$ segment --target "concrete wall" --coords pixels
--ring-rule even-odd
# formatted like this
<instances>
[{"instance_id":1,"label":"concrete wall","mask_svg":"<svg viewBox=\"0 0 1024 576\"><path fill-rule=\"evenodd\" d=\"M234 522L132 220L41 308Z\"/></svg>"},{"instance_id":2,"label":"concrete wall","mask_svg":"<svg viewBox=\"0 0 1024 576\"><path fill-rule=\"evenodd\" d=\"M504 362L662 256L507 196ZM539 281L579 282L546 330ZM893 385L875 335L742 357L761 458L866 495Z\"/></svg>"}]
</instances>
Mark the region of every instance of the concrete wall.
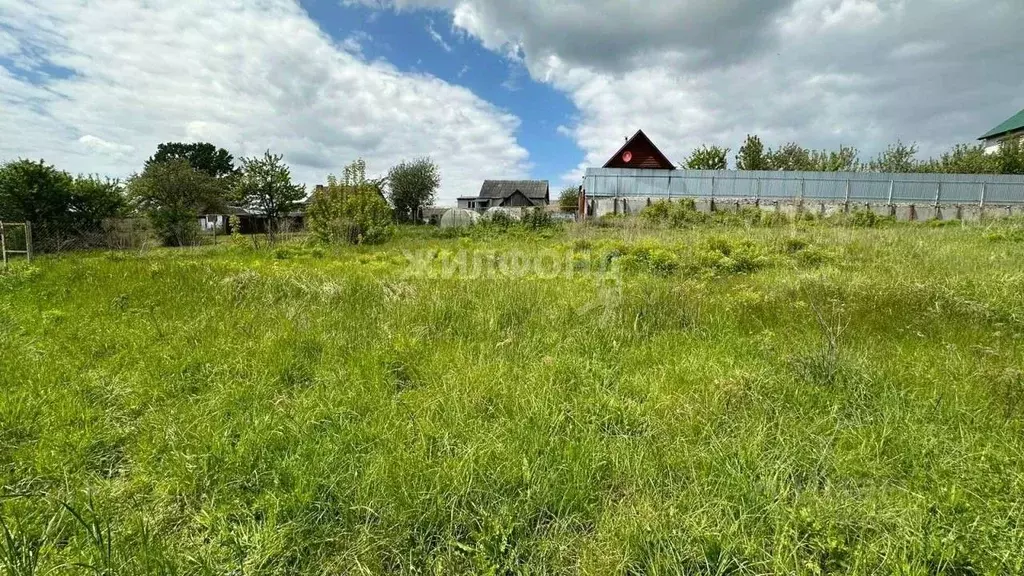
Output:
<instances>
[{"instance_id":1,"label":"concrete wall","mask_svg":"<svg viewBox=\"0 0 1024 576\"><path fill-rule=\"evenodd\" d=\"M1024 206L965 205L947 204L896 204L852 202L844 203L813 201L770 201L740 200L730 198L726 200L696 199L695 208L701 213L736 211L746 208L758 208L764 211L777 212L790 216L808 213L824 217L863 210L870 211L881 217L894 217L899 221L955 220L974 221L1003 218L1013 215L1024 215ZM664 200L659 198L632 197L628 198L588 198L588 217L599 217L610 214L635 215L654 202Z\"/></svg>"}]
</instances>

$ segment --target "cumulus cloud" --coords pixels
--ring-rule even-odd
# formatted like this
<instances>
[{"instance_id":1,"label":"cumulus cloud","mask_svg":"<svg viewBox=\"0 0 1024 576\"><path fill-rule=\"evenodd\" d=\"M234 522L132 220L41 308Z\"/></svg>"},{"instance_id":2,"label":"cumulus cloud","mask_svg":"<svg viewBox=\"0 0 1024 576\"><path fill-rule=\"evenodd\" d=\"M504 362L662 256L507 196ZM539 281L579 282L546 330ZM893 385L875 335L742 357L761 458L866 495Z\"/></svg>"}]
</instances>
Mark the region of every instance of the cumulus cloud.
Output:
<instances>
[{"instance_id":1,"label":"cumulus cloud","mask_svg":"<svg viewBox=\"0 0 1024 576\"><path fill-rule=\"evenodd\" d=\"M747 133L758 133L773 146L793 139L811 147L857 146L865 156L876 153L894 140L917 141L924 154L935 154L955 143L969 141L1024 106L1024 38L1019 31L1021 0L676 0L650 3L637 0L520 0L393 0L382 4L404 11L418 6L449 9L456 27L498 54L518 53L533 79L548 83L565 93L578 109L577 123L558 129L573 138L586 155L582 164L565 176L572 179L582 175L582 167L601 163L620 146L623 138L641 127L677 162L702 142L737 148Z\"/></svg>"},{"instance_id":2,"label":"cumulus cloud","mask_svg":"<svg viewBox=\"0 0 1024 576\"><path fill-rule=\"evenodd\" d=\"M139 169L160 142L208 140L227 148L236 156L258 154L268 148L285 156L298 180L316 184L357 157L365 157L372 172L382 172L402 159L429 154L442 166L442 199L477 191L481 180L497 172L520 178L529 172L528 153L515 140L519 119L474 95L471 91L427 75L405 74L387 63L363 61L351 42L334 43L293 0L207 2L203 0L106 1L48 0L44 2L0 3L0 50L31 57L30 73L0 64L0 134L0 158L43 157L70 171L123 176ZM67 74L47 75L50 70L68 70Z\"/></svg>"}]
</instances>

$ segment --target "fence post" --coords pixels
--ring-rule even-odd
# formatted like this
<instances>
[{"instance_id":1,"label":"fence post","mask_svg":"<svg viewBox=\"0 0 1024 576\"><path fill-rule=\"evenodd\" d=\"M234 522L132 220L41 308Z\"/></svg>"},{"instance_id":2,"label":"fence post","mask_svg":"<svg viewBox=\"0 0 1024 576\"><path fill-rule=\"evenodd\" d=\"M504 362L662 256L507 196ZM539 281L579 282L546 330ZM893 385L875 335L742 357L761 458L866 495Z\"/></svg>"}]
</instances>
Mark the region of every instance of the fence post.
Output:
<instances>
[{"instance_id":1,"label":"fence post","mask_svg":"<svg viewBox=\"0 0 1024 576\"><path fill-rule=\"evenodd\" d=\"M756 194L755 201L758 206L760 205L761 194L761 190L762 182L760 178L756 178Z\"/></svg>"},{"instance_id":2,"label":"fence post","mask_svg":"<svg viewBox=\"0 0 1024 576\"><path fill-rule=\"evenodd\" d=\"M982 188L980 202L980 208L984 208L985 204L987 187L987 182L982 182Z\"/></svg>"},{"instance_id":3,"label":"fence post","mask_svg":"<svg viewBox=\"0 0 1024 576\"><path fill-rule=\"evenodd\" d=\"M851 180L848 178L846 181L845 193L844 204L844 210L847 211L849 210L849 206L851 187Z\"/></svg>"},{"instance_id":4,"label":"fence post","mask_svg":"<svg viewBox=\"0 0 1024 576\"><path fill-rule=\"evenodd\" d=\"M26 250L27 262L31 263L32 255L32 227L30 222L26 222L24 226L25 226L25 232Z\"/></svg>"},{"instance_id":5,"label":"fence post","mask_svg":"<svg viewBox=\"0 0 1024 576\"><path fill-rule=\"evenodd\" d=\"M4 224L0 220L0 252L2 252L2 256L4 267L6 268L8 263L7 258L6 244Z\"/></svg>"},{"instance_id":6,"label":"fence post","mask_svg":"<svg viewBox=\"0 0 1024 576\"><path fill-rule=\"evenodd\" d=\"M890 185L888 193L888 197L887 204L891 206L893 203L894 181L892 178L890 181Z\"/></svg>"},{"instance_id":7,"label":"fence post","mask_svg":"<svg viewBox=\"0 0 1024 576\"><path fill-rule=\"evenodd\" d=\"M937 184L937 188L936 192L935 203L934 205L937 210L940 204L942 186L942 182L940 180Z\"/></svg>"}]
</instances>

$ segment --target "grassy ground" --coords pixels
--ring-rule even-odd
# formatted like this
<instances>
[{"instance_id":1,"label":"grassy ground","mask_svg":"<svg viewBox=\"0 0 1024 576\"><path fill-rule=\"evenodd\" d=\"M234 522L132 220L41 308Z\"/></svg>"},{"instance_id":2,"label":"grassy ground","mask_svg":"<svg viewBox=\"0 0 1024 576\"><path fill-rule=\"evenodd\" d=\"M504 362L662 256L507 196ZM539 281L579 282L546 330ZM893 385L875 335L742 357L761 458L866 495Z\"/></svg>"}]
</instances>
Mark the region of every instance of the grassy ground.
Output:
<instances>
[{"instance_id":1,"label":"grassy ground","mask_svg":"<svg viewBox=\"0 0 1024 576\"><path fill-rule=\"evenodd\" d=\"M324 249L295 245L265 252L222 245L198 250L69 255L0 274L0 512L3 522L0 564L11 574L70 572L111 574L560 573L572 574L1017 573L1024 571L1024 351L1024 246L1018 228L901 226L867 229L813 225L754 228L702 225L684 231L626 225L443 238L428 230L405 230L394 242L375 248Z\"/></svg>"}]
</instances>

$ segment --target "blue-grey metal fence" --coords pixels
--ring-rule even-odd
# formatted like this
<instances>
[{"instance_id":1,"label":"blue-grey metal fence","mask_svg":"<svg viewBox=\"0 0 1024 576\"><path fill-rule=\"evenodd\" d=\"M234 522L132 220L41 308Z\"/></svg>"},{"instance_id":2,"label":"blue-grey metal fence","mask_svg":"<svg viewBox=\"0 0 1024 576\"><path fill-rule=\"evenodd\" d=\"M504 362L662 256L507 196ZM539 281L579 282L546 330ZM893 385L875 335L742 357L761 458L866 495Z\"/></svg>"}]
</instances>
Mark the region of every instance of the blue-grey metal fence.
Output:
<instances>
[{"instance_id":1,"label":"blue-grey metal fence","mask_svg":"<svg viewBox=\"0 0 1024 576\"><path fill-rule=\"evenodd\" d=\"M590 168L586 172L584 187L589 197L713 198L761 200L770 201L798 199L838 202L856 202L902 204L986 204L999 205L1024 204L1024 176L1005 175L924 174L845 172L716 171L696 170L680 170L672 171Z\"/></svg>"}]
</instances>

